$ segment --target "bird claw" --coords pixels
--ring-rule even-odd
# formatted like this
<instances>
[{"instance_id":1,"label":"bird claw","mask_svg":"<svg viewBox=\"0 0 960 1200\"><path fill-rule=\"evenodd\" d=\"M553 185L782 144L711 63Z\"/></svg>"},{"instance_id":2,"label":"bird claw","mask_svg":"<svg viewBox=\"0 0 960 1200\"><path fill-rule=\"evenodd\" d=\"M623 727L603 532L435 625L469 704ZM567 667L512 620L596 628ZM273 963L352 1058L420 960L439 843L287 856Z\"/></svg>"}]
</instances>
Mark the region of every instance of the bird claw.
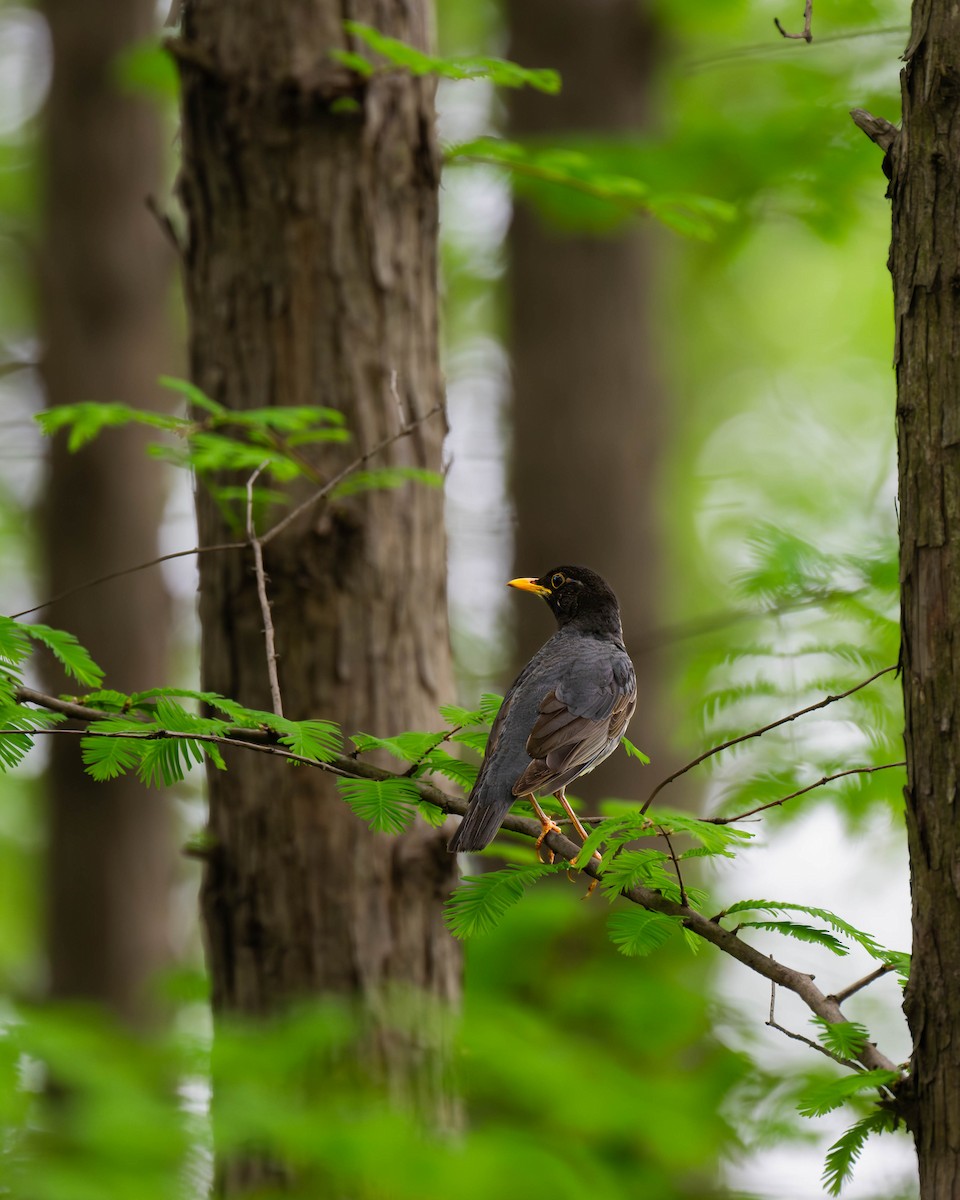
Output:
<instances>
[{"instance_id":1,"label":"bird claw","mask_svg":"<svg viewBox=\"0 0 960 1200\"><path fill-rule=\"evenodd\" d=\"M549 847L545 848L548 858L545 860L541 851L543 842L548 835L553 832L561 833L563 829L557 824L548 818L541 821L542 831L535 844L535 849L538 860L547 865L552 865L555 860L555 854Z\"/></svg>"}]
</instances>

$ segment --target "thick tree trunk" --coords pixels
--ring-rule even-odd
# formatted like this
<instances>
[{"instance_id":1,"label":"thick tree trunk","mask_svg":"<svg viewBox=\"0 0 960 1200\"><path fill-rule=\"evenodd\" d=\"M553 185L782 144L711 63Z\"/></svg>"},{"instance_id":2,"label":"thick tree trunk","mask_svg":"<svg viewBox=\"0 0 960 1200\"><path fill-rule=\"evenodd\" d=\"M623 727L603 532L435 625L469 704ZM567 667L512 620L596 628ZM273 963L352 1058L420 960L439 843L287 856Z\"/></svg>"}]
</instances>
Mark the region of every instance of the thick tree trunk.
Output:
<instances>
[{"instance_id":1,"label":"thick tree trunk","mask_svg":"<svg viewBox=\"0 0 960 1200\"><path fill-rule=\"evenodd\" d=\"M952 1200L960 1194L960 829L957 818L957 792L960 773L960 459L960 123L956 118L960 74L960 12L946 0L917 0L913 9L913 30L903 75L903 124L890 153L893 232L891 263L895 295L902 593L902 657L908 782L906 792L913 909L913 967L905 1007L914 1040L907 1113L917 1143L922 1200Z\"/></svg>"},{"instance_id":2,"label":"thick tree trunk","mask_svg":"<svg viewBox=\"0 0 960 1200\"><path fill-rule=\"evenodd\" d=\"M44 348L43 371L48 405L95 400L158 407L157 377L167 364L167 325L171 256L144 202L160 185L162 157L160 121L148 103L119 90L114 65L120 51L151 34L155 5L149 0L44 0L55 62L43 144L45 191L40 318ZM59 998L93 998L132 1020L144 1016L144 988L167 954L167 919L173 848L166 803L131 777L98 784L83 773L74 741L54 738L49 774L49 884L48 929L52 994ZM144 437L125 432L106 437L72 456L61 438L53 444L43 520L46 590L52 595L82 580L154 556L163 501L161 468L144 457ZM132 691L162 683L166 666L168 604L158 572L146 572L51 605L44 619L75 633L105 669L109 686Z\"/></svg>"},{"instance_id":3,"label":"thick tree trunk","mask_svg":"<svg viewBox=\"0 0 960 1200\"><path fill-rule=\"evenodd\" d=\"M656 653L638 653L642 635L658 624L657 598L661 595L658 468L663 456L664 408L652 321L653 230L636 224L611 236L576 235L547 228L525 204L517 204L510 234L510 310L514 398L513 487L517 514L516 569L520 574L538 574L559 563L584 563L606 575L618 592L628 644L634 651L643 702L632 734L655 759L660 774L667 766L665 705L659 698L660 671ZM563 139L574 133L608 137L639 135L649 124L651 77L659 45L652 7L637 0L600 0L585 7L580 0L513 0L508 6L512 57L521 63L545 63L560 70L564 87L558 98L524 90L511 97L512 131L518 137ZM619 753L575 789L586 795L636 795L638 765ZM551 630L547 616L532 605L517 606L519 663L525 661Z\"/></svg>"},{"instance_id":4,"label":"thick tree trunk","mask_svg":"<svg viewBox=\"0 0 960 1200\"><path fill-rule=\"evenodd\" d=\"M332 0L265 5L258 0L196 0L186 5L180 57L183 75L183 195L190 223L186 267L193 379L206 393L232 408L322 404L342 411L355 442L316 453L315 463L325 475L436 405L442 394L438 365L436 252L438 163L431 82L391 71L361 87L326 57L330 47L343 46L342 17L367 20L389 34L424 46L429 16L425 2L349 7ZM375 1011L391 984L410 985L448 1003L458 997L461 958L440 917L455 871L442 834L421 825L400 839L371 834L341 801L329 776L235 753L228 773L210 773L211 850L201 897L216 1010L263 1015L298 997L332 993L357 998ZM437 726L437 705L453 695L445 600L445 553L440 492L412 484L333 503L298 522L265 548L286 716L335 718L346 731L394 732ZM258 707L270 708L261 617L249 555L201 558L202 673L204 686ZM391 1084L436 1112L444 1108L443 1061L429 1046L400 1045L384 1035L379 1051ZM437 415L385 452L382 462L438 468L444 425ZM201 488L197 506L202 542L228 538L218 507ZM248 1163L227 1180L227 1188L255 1185L258 1167ZM353 112L336 111L344 95L357 102ZM394 371L404 413L390 391Z\"/></svg>"}]
</instances>

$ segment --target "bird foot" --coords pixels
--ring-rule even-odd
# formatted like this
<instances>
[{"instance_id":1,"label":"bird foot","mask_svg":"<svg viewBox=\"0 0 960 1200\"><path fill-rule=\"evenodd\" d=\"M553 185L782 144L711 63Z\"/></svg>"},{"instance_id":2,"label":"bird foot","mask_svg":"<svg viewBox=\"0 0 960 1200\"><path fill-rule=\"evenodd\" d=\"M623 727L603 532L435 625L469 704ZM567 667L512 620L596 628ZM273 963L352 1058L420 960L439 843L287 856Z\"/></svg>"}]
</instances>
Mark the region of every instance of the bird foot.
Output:
<instances>
[{"instance_id":1,"label":"bird foot","mask_svg":"<svg viewBox=\"0 0 960 1200\"><path fill-rule=\"evenodd\" d=\"M546 837L553 832L562 833L561 827L544 815L541 819L542 831L535 844L535 849L537 857L540 862L549 865L553 865L555 858L555 854L548 846L546 849L547 858L545 859L541 851L542 845Z\"/></svg>"}]
</instances>

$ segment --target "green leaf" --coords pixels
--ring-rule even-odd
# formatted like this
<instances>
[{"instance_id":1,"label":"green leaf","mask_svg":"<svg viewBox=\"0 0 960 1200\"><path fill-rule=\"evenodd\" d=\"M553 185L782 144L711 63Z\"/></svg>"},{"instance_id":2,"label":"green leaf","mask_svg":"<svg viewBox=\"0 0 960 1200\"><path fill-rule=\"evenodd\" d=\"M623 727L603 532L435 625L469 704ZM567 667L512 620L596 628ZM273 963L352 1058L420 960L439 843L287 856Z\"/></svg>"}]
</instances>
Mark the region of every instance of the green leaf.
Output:
<instances>
[{"instance_id":1,"label":"green leaf","mask_svg":"<svg viewBox=\"0 0 960 1200\"><path fill-rule=\"evenodd\" d=\"M317 719L308 719L301 721L282 720L282 724L274 722L273 726L281 735L279 740L297 755L316 761L326 762L330 761L339 754L342 748L342 741L339 727L333 723Z\"/></svg>"},{"instance_id":2,"label":"green leaf","mask_svg":"<svg viewBox=\"0 0 960 1200\"><path fill-rule=\"evenodd\" d=\"M725 911L727 916L746 911L755 911L776 914L791 912L800 912L823 921L836 931L848 937L864 948L873 957L882 962L895 962L900 966L905 955L887 950L880 945L873 936L860 930L830 911L819 907L764 900L744 900L729 906Z\"/></svg>"},{"instance_id":3,"label":"green leaf","mask_svg":"<svg viewBox=\"0 0 960 1200\"><path fill-rule=\"evenodd\" d=\"M139 424L163 430L182 430L190 428L190 421L158 412L132 408L124 404L83 402L71 405L64 405L37 413L35 418L45 435L52 436L62 429L69 429L68 450L74 453L100 434L104 429L132 424Z\"/></svg>"},{"instance_id":4,"label":"green leaf","mask_svg":"<svg viewBox=\"0 0 960 1200\"><path fill-rule=\"evenodd\" d=\"M384 467L362 471L355 471L350 474L332 491L331 496L338 499L371 490L384 490L397 488L407 482L413 481L437 488L443 488L444 476L438 472L422 468L404 467Z\"/></svg>"},{"instance_id":5,"label":"green leaf","mask_svg":"<svg viewBox=\"0 0 960 1200\"><path fill-rule=\"evenodd\" d=\"M384 780L338 779L336 783L338 789L355 814L367 823L371 831L398 834L406 830L412 822L420 803L420 797L415 785L409 780L396 778Z\"/></svg>"},{"instance_id":6,"label":"green leaf","mask_svg":"<svg viewBox=\"0 0 960 1200\"><path fill-rule=\"evenodd\" d=\"M46 646L55 656L68 674L85 686L95 687L102 682L104 672L92 659L88 651L81 645L73 634L40 624L22 626L25 633L30 637Z\"/></svg>"},{"instance_id":7,"label":"green leaf","mask_svg":"<svg viewBox=\"0 0 960 1200\"><path fill-rule=\"evenodd\" d=\"M467 729L453 735L449 740L467 747L482 755L486 750L490 733L489 727L480 729Z\"/></svg>"},{"instance_id":8,"label":"green leaf","mask_svg":"<svg viewBox=\"0 0 960 1200\"><path fill-rule=\"evenodd\" d=\"M613 913L608 920L608 930L610 938L621 954L628 956L646 956L662 946L681 926L678 920L635 906Z\"/></svg>"},{"instance_id":9,"label":"green leaf","mask_svg":"<svg viewBox=\"0 0 960 1200\"><path fill-rule=\"evenodd\" d=\"M472 710L453 704L441 705L438 711L445 721L451 726L463 727L484 724L486 719L480 709Z\"/></svg>"},{"instance_id":10,"label":"green leaf","mask_svg":"<svg viewBox=\"0 0 960 1200\"><path fill-rule=\"evenodd\" d=\"M484 78L499 86L514 88L529 86L537 90L552 94L559 92L561 84L559 74L550 69L530 69L502 59L483 56L451 58L443 58L427 54L399 40L387 36L370 26L356 21L346 20L344 24L345 29L392 65L406 69L415 75L431 74L455 80ZM367 63L369 70L352 66L362 74L369 74L374 65ZM337 51L334 56L344 63L344 51Z\"/></svg>"},{"instance_id":11,"label":"green leaf","mask_svg":"<svg viewBox=\"0 0 960 1200\"><path fill-rule=\"evenodd\" d=\"M481 696L480 705L480 709L486 722L492 724L494 721L503 703L503 696L493 693L485 693Z\"/></svg>"},{"instance_id":12,"label":"green leaf","mask_svg":"<svg viewBox=\"0 0 960 1200\"><path fill-rule=\"evenodd\" d=\"M97 781L103 781L119 777L140 764L143 748L141 744L132 740L128 741L118 738L89 736L81 739L81 757L88 774Z\"/></svg>"},{"instance_id":13,"label":"green leaf","mask_svg":"<svg viewBox=\"0 0 960 1200\"><path fill-rule=\"evenodd\" d=\"M655 826L664 826L670 834L683 833L693 837L709 854L733 858L733 850L740 847L746 842L752 839L753 834L730 826L717 825L671 809L649 809L645 818L655 825L649 832L656 835L659 831Z\"/></svg>"},{"instance_id":14,"label":"green leaf","mask_svg":"<svg viewBox=\"0 0 960 1200\"><path fill-rule=\"evenodd\" d=\"M137 767L138 778L147 786L169 786L182 781L189 770L203 761L203 753L200 743L188 738L159 738L144 741L140 748L140 761Z\"/></svg>"},{"instance_id":15,"label":"green leaf","mask_svg":"<svg viewBox=\"0 0 960 1200\"><path fill-rule=\"evenodd\" d=\"M24 733L0 733L0 769L9 770L16 766L29 752L33 745L33 741L29 734L31 730L48 728L66 719L62 714L52 713L18 704L11 700L0 705L0 730L23 730Z\"/></svg>"},{"instance_id":16,"label":"green leaf","mask_svg":"<svg viewBox=\"0 0 960 1200\"><path fill-rule=\"evenodd\" d=\"M542 865L534 867L520 867L512 866L477 876L465 876L445 906L444 919L451 932L458 938L465 938L490 931L499 923L506 911L521 899L526 889L553 870L550 866Z\"/></svg>"},{"instance_id":17,"label":"green leaf","mask_svg":"<svg viewBox=\"0 0 960 1200\"><path fill-rule=\"evenodd\" d=\"M810 1021L817 1028L819 1041L834 1054L843 1058L854 1058L862 1049L868 1038L868 1030L861 1024L852 1021L830 1022L821 1017L815 1016Z\"/></svg>"},{"instance_id":18,"label":"green leaf","mask_svg":"<svg viewBox=\"0 0 960 1200\"><path fill-rule=\"evenodd\" d=\"M227 417L231 411L209 397L198 387L190 381L173 376L161 375L158 381L161 386L182 396L190 404L212 415Z\"/></svg>"},{"instance_id":19,"label":"green leaf","mask_svg":"<svg viewBox=\"0 0 960 1200\"><path fill-rule=\"evenodd\" d=\"M898 1072L880 1069L857 1072L826 1082L820 1082L806 1089L798 1098L797 1107L799 1113L806 1117L818 1117L837 1109L850 1098L863 1092L883 1088L888 1088L899 1082L901 1076Z\"/></svg>"},{"instance_id":20,"label":"green leaf","mask_svg":"<svg viewBox=\"0 0 960 1200\"><path fill-rule=\"evenodd\" d=\"M480 769L477 764L454 757L439 747L429 752L417 773L418 777L434 771L457 784L467 792L471 791Z\"/></svg>"},{"instance_id":21,"label":"green leaf","mask_svg":"<svg viewBox=\"0 0 960 1200\"><path fill-rule=\"evenodd\" d=\"M650 758L630 741L627 737L623 737L620 744L628 756L636 758L642 763L646 765L650 763Z\"/></svg>"},{"instance_id":22,"label":"green leaf","mask_svg":"<svg viewBox=\"0 0 960 1200\"><path fill-rule=\"evenodd\" d=\"M442 809L426 800L421 799L418 803L417 808L418 813L431 827L438 828L442 826L447 817L447 813Z\"/></svg>"},{"instance_id":23,"label":"green leaf","mask_svg":"<svg viewBox=\"0 0 960 1200\"><path fill-rule=\"evenodd\" d=\"M829 1149L825 1162L822 1178L824 1186L830 1195L838 1197L844 1185L852 1177L853 1169L870 1135L893 1131L897 1126L896 1116L887 1109L878 1107L845 1132Z\"/></svg>"},{"instance_id":24,"label":"green leaf","mask_svg":"<svg viewBox=\"0 0 960 1200\"><path fill-rule=\"evenodd\" d=\"M29 655L30 647L25 632L26 627L9 617L0 615L0 665L9 668L18 668Z\"/></svg>"},{"instance_id":25,"label":"green leaf","mask_svg":"<svg viewBox=\"0 0 960 1200\"><path fill-rule=\"evenodd\" d=\"M836 936L825 930L808 925L785 921L762 920L756 921L742 922L737 929L757 928L782 934L802 941L821 945L839 956L846 956L850 950Z\"/></svg>"},{"instance_id":26,"label":"green leaf","mask_svg":"<svg viewBox=\"0 0 960 1200\"><path fill-rule=\"evenodd\" d=\"M670 899L678 901L679 893L675 878L669 877L665 865L669 860L669 855L654 849L625 850L605 861L600 881L600 891L610 899L616 899L622 891L641 885L661 892Z\"/></svg>"}]
</instances>

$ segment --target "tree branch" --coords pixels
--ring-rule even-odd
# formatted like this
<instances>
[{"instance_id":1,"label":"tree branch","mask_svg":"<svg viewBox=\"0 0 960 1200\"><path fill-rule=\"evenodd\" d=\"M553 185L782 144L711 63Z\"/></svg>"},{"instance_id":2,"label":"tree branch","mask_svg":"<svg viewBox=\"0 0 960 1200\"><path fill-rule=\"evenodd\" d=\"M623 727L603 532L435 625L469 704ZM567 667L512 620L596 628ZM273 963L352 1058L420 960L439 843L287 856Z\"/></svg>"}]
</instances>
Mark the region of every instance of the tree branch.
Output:
<instances>
[{"instance_id":1,"label":"tree branch","mask_svg":"<svg viewBox=\"0 0 960 1200\"><path fill-rule=\"evenodd\" d=\"M795 993L812 1012L832 1024L846 1020L837 997L823 994L810 976L770 958L739 938L738 934L686 905L669 900L656 891L637 885L621 892L623 898L653 912L680 919L688 930L768 980ZM134 740L172 738L232 746L272 755L347 778L384 780L398 778L396 774L339 754L327 762L306 758L276 744L277 735L270 731L239 729L227 736L153 730L141 734L127 731L92 733L88 730L60 727L37 730L0 730L0 734L30 736L62 734L93 737L118 737ZM46 695L30 688L18 687L15 694L18 701L33 704L83 721L100 720L117 715ZM410 781L422 799L447 813L464 815L469 805L465 796L449 796L433 785L418 779ZM576 860L581 847L560 832L550 832L545 839L547 846L568 863ZM535 841L541 836L540 821L508 813L502 827ZM855 1056L866 1069L878 1068L896 1072L901 1069L869 1042ZM593 878L600 879L602 862L592 859L578 868Z\"/></svg>"},{"instance_id":2,"label":"tree branch","mask_svg":"<svg viewBox=\"0 0 960 1200\"><path fill-rule=\"evenodd\" d=\"M275 642L275 635L266 583L261 542L257 539L253 511L253 490L255 482L261 473L265 464L261 464L252 474L247 482L246 530L250 546L253 552L258 597L264 625L267 670L274 713L278 716L283 716L282 701L277 670L277 656Z\"/></svg>"},{"instance_id":3,"label":"tree branch","mask_svg":"<svg viewBox=\"0 0 960 1200\"><path fill-rule=\"evenodd\" d=\"M895 963L883 963L876 969L847 987L832 994L829 998L841 1004L855 994L897 968Z\"/></svg>"},{"instance_id":4,"label":"tree branch","mask_svg":"<svg viewBox=\"0 0 960 1200\"><path fill-rule=\"evenodd\" d=\"M905 766L905 761L900 761L881 765L852 768L826 776L781 798L761 805L736 816L726 817L702 817L703 821L717 825L725 825L738 822L768 809L782 805L788 801L843 777L859 774L867 774Z\"/></svg>"},{"instance_id":5,"label":"tree branch","mask_svg":"<svg viewBox=\"0 0 960 1200\"><path fill-rule=\"evenodd\" d=\"M803 30L799 33L790 33L785 30L778 18L774 18L774 24L784 39L803 40L809 44L813 41L811 28L812 18L812 0L806 0L804 11L804 25Z\"/></svg>"},{"instance_id":6,"label":"tree branch","mask_svg":"<svg viewBox=\"0 0 960 1200\"><path fill-rule=\"evenodd\" d=\"M859 1065L851 1060L841 1057L822 1045L804 1035L789 1030L778 1023L775 1019L776 982L772 982L769 1015L766 1025L780 1032L792 1040L796 1040L836 1062L852 1070L860 1070Z\"/></svg>"},{"instance_id":7,"label":"tree branch","mask_svg":"<svg viewBox=\"0 0 960 1200\"><path fill-rule=\"evenodd\" d=\"M259 540L261 546L267 545L297 518L325 499L346 478L391 445L412 433L416 428L438 413L443 411L443 404L437 404L425 413L412 420L397 432L383 439L351 462L330 480L264 533ZM156 557L141 563L91 579L73 586L38 604L10 615L11 619L19 619L84 590L160 564L177 558L246 548L249 544L246 540L205 546L198 546Z\"/></svg>"},{"instance_id":8,"label":"tree branch","mask_svg":"<svg viewBox=\"0 0 960 1200\"><path fill-rule=\"evenodd\" d=\"M897 127L884 118L874 116L864 109L856 109L850 110L849 116L862 132L885 152L889 150L899 133Z\"/></svg>"},{"instance_id":9,"label":"tree branch","mask_svg":"<svg viewBox=\"0 0 960 1200\"><path fill-rule=\"evenodd\" d=\"M740 743L760 736L813 711L824 708L857 692L885 674L896 671L898 667L894 665L886 667L842 693L825 697L820 701L789 714L757 729L731 739L707 750L659 782L650 794L641 809L641 814L645 813L656 796L669 784L709 758Z\"/></svg>"}]
</instances>

